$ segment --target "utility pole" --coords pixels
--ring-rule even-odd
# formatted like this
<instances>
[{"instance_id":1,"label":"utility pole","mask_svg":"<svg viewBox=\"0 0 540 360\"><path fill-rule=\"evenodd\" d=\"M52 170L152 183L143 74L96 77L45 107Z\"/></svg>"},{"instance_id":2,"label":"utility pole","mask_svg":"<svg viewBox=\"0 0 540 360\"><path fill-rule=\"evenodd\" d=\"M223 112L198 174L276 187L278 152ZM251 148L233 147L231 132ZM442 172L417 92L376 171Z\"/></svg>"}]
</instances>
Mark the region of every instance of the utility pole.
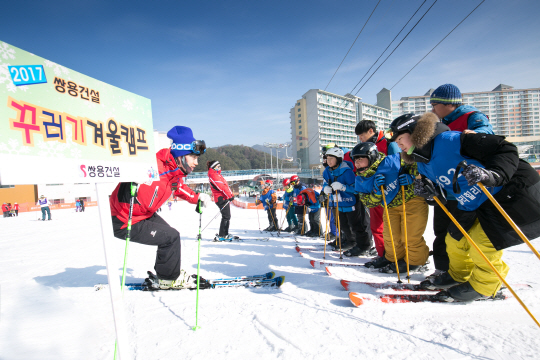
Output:
<instances>
[{"instance_id":1,"label":"utility pole","mask_svg":"<svg viewBox=\"0 0 540 360\"><path fill-rule=\"evenodd\" d=\"M276 148L277 162L276 167L277 165L276 176L277 182L279 182L279 156L278 149L287 148L291 146L291 144L289 143L282 144L274 143L264 143L263 146L270 148L272 154L272 148ZM271 163L271 171L273 177L273 166ZM271 160L272 162L272 157Z\"/></svg>"}]
</instances>

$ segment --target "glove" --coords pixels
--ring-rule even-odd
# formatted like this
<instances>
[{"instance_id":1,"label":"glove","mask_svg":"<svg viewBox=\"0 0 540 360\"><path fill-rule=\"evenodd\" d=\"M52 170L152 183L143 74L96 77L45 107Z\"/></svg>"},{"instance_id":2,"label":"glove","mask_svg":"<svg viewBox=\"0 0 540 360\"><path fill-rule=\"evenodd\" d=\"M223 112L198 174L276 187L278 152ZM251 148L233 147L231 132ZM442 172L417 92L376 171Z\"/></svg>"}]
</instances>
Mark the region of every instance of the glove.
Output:
<instances>
[{"instance_id":1,"label":"glove","mask_svg":"<svg viewBox=\"0 0 540 360\"><path fill-rule=\"evenodd\" d=\"M403 174L398 177L399 181L399 183L401 186L405 186L413 184L414 180L415 180L413 176L409 174Z\"/></svg>"},{"instance_id":2,"label":"glove","mask_svg":"<svg viewBox=\"0 0 540 360\"><path fill-rule=\"evenodd\" d=\"M332 194L333 190L330 186L325 186L323 190L325 194L326 193L328 195Z\"/></svg>"},{"instance_id":3,"label":"glove","mask_svg":"<svg viewBox=\"0 0 540 360\"><path fill-rule=\"evenodd\" d=\"M207 207L208 204L211 200L210 196L204 193L199 193L199 197L198 198L201 202L204 207Z\"/></svg>"},{"instance_id":4,"label":"glove","mask_svg":"<svg viewBox=\"0 0 540 360\"><path fill-rule=\"evenodd\" d=\"M319 197L319 201L322 205L323 204L326 202L326 195L323 193L321 193Z\"/></svg>"},{"instance_id":5,"label":"glove","mask_svg":"<svg viewBox=\"0 0 540 360\"><path fill-rule=\"evenodd\" d=\"M464 168L462 173L467 181L469 186L472 186L479 182L489 187L496 186L500 183L501 177L497 172L476 166L472 164Z\"/></svg>"},{"instance_id":6,"label":"glove","mask_svg":"<svg viewBox=\"0 0 540 360\"><path fill-rule=\"evenodd\" d=\"M422 177L424 178L420 179L415 179L413 183L414 187L414 194L417 196L423 197L429 205L435 205L434 199L435 195L444 205L446 202L446 198L444 194L441 190L440 187L427 178Z\"/></svg>"},{"instance_id":7,"label":"glove","mask_svg":"<svg viewBox=\"0 0 540 360\"><path fill-rule=\"evenodd\" d=\"M227 200L231 202L234 201L234 196L230 198Z\"/></svg>"},{"instance_id":8,"label":"glove","mask_svg":"<svg viewBox=\"0 0 540 360\"><path fill-rule=\"evenodd\" d=\"M381 174L379 174L375 176L373 193L377 195L381 195L381 185L382 187L385 183L385 176Z\"/></svg>"},{"instance_id":9,"label":"glove","mask_svg":"<svg viewBox=\"0 0 540 360\"><path fill-rule=\"evenodd\" d=\"M283 200L281 196L277 198L277 200L282 201Z\"/></svg>"},{"instance_id":10,"label":"glove","mask_svg":"<svg viewBox=\"0 0 540 360\"><path fill-rule=\"evenodd\" d=\"M334 182L333 184L332 182L331 188L335 190L336 191L344 191L346 190L346 186L339 182Z\"/></svg>"}]
</instances>

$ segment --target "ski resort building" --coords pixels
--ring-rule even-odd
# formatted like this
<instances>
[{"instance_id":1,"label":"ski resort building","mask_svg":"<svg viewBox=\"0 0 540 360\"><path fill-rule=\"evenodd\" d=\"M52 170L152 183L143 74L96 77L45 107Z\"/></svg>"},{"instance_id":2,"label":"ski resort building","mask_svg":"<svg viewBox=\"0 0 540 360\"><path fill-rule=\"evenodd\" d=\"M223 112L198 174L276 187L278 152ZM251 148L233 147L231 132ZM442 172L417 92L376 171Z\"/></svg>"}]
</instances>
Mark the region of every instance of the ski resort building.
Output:
<instances>
[{"instance_id":1,"label":"ski resort building","mask_svg":"<svg viewBox=\"0 0 540 360\"><path fill-rule=\"evenodd\" d=\"M291 146L294 159L302 169L318 168L322 162L322 147L329 143L334 143L343 148L351 149L359 142L354 130L357 123L362 120L371 120L376 122L378 128L384 129L392 120L390 108L385 108L361 102L361 98L350 94L339 95L318 89L311 89L302 96L290 110L291 132L292 141Z\"/></svg>"}]
</instances>

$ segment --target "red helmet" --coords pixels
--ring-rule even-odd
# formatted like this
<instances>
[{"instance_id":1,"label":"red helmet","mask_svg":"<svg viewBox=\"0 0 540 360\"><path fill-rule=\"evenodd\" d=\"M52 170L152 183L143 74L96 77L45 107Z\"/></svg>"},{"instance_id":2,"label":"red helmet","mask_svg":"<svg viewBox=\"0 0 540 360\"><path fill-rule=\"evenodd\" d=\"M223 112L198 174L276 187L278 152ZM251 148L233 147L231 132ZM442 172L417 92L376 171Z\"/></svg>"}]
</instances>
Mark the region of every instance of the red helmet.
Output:
<instances>
[{"instance_id":1,"label":"red helmet","mask_svg":"<svg viewBox=\"0 0 540 360\"><path fill-rule=\"evenodd\" d=\"M273 181L269 179L268 178L265 182L265 186L271 186L273 185Z\"/></svg>"},{"instance_id":2,"label":"red helmet","mask_svg":"<svg viewBox=\"0 0 540 360\"><path fill-rule=\"evenodd\" d=\"M304 206L305 204L305 197L301 194L296 197L296 204L299 206Z\"/></svg>"},{"instance_id":3,"label":"red helmet","mask_svg":"<svg viewBox=\"0 0 540 360\"><path fill-rule=\"evenodd\" d=\"M299 181L299 177L296 175L292 175L290 179L291 183Z\"/></svg>"},{"instance_id":4,"label":"red helmet","mask_svg":"<svg viewBox=\"0 0 540 360\"><path fill-rule=\"evenodd\" d=\"M289 185L291 181L290 179L286 178L285 178L282 183L284 187Z\"/></svg>"}]
</instances>

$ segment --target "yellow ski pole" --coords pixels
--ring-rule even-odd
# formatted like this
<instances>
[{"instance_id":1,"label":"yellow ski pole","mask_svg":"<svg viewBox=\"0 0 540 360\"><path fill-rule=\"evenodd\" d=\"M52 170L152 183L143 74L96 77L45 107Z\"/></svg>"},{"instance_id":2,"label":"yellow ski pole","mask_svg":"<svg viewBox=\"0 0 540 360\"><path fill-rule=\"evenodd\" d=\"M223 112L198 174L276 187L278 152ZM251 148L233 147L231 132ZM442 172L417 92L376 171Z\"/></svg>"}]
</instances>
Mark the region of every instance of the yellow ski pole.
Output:
<instances>
[{"instance_id":1,"label":"yellow ski pole","mask_svg":"<svg viewBox=\"0 0 540 360\"><path fill-rule=\"evenodd\" d=\"M491 201L494 205L505 218L512 227L520 237L529 247L536 256L540 259L540 255L538 252L530 242L525 235L514 222L504 210L497 201L486 188L482 183L478 182L477 184L486 195Z\"/></svg>"},{"instance_id":2,"label":"yellow ski pole","mask_svg":"<svg viewBox=\"0 0 540 360\"><path fill-rule=\"evenodd\" d=\"M334 195L336 198L336 214L335 218L337 218L337 229L339 238L340 256L340 260L342 260L342 253L341 240L342 240L340 228L339 213L339 195L338 191L336 191L336 195Z\"/></svg>"},{"instance_id":3,"label":"yellow ski pole","mask_svg":"<svg viewBox=\"0 0 540 360\"><path fill-rule=\"evenodd\" d=\"M326 249L328 232L329 224L329 220L330 216L328 215L329 203L329 199L327 199L327 205L325 214L326 220L325 237L325 241L324 250L323 259L325 259Z\"/></svg>"},{"instance_id":4,"label":"yellow ski pole","mask_svg":"<svg viewBox=\"0 0 540 360\"><path fill-rule=\"evenodd\" d=\"M403 211L404 231L405 248L406 252L407 275L408 284L409 282L410 284L409 264L408 250L407 231L406 215L405 196L405 186L401 186L402 193Z\"/></svg>"},{"instance_id":5,"label":"yellow ski pole","mask_svg":"<svg viewBox=\"0 0 540 360\"><path fill-rule=\"evenodd\" d=\"M381 189L386 215L391 241L393 251L395 262L398 279L398 283L402 283L400 279L399 269L397 256L396 255L394 242L392 232L389 214L387 205L385 197L384 189L383 185L381 185Z\"/></svg>"},{"instance_id":6,"label":"yellow ski pole","mask_svg":"<svg viewBox=\"0 0 540 360\"><path fill-rule=\"evenodd\" d=\"M432 197L437 203L445 212L447 215L458 228L469 242L478 252L499 278L505 285L526 311L537 325L540 327L540 324L516 293L499 272L489 260L468 234L459 223L436 196Z\"/></svg>"}]
</instances>

